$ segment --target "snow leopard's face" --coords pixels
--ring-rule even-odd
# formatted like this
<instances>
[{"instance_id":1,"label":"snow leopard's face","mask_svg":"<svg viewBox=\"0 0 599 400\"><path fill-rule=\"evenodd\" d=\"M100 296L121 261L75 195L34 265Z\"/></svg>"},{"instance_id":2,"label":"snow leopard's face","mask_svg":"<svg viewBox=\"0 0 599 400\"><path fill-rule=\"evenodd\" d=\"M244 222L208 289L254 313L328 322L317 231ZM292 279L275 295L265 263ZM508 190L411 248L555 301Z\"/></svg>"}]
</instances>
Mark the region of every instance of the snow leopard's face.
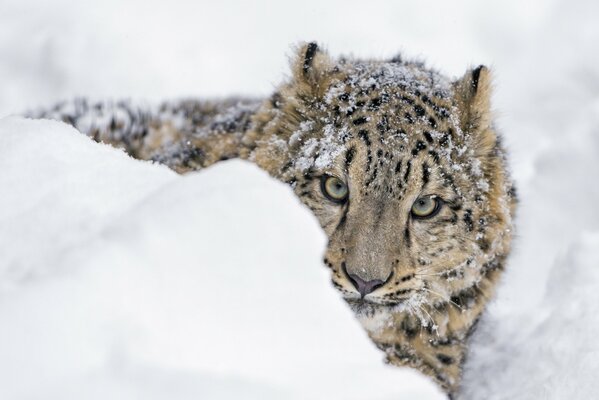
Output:
<instances>
[{"instance_id":1,"label":"snow leopard's face","mask_svg":"<svg viewBox=\"0 0 599 400\"><path fill-rule=\"evenodd\" d=\"M372 315L378 311L407 310L418 314L421 305L454 302L460 307L476 299L472 289L486 272L494 268L497 254L504 252L509 241L511 190L505 172L502 151L493 132L487 129L489 121L487 103L476 97L487 89L487 70L482 68L471 71L460 81L452 82L416 63L388 62L333 61L308 45L303 59L296 63L293 81L272 99L271 118L263 130L274 133L263 142L265 153L257 152L256 161L279 178L292 184L297 195L313 211L330 239L323 262L331 269L333 283L353 309L364 315ZM275 168L267 166L274 159L278 160Z\"/></svg>"}]
</instances>

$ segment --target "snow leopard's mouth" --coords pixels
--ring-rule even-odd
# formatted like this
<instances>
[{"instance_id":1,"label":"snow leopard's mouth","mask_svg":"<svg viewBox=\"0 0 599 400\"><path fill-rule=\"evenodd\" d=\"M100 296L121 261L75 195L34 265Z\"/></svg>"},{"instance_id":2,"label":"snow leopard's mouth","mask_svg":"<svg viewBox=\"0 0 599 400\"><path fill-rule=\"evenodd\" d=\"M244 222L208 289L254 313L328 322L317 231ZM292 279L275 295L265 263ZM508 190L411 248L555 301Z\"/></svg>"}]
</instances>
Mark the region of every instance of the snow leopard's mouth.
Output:
<instances>
[{"instance_id":1,"label":"snow leopard's mouth","mask_svg":"<svg viewBox=\"0 0 599 400\"><path fill-rule=\"evenodd\" d=\"M386 311L403 302L400 300L392 302L379 303L375 302L365 299L357 299L345 298L345 300L353 311L358 315L369 316L373 315L379 311Z\"/></svg>"},{"instance_id":2,"label":"snow leopard's mouth","mask_svg":"<svg viewBox=\"0 0 599 400\"><path fill-rule=\"evenodd\" d=\"M356 296L345 296L343 297L352 310L356 313L358 317L363 316L370 317L379 312L392 312L406 310L410 310L422 301L422 292L415 288L401 290L401 293L393 293L392 296L376 297L367 296L363 298Z\"/></svg>"}]
</instances>

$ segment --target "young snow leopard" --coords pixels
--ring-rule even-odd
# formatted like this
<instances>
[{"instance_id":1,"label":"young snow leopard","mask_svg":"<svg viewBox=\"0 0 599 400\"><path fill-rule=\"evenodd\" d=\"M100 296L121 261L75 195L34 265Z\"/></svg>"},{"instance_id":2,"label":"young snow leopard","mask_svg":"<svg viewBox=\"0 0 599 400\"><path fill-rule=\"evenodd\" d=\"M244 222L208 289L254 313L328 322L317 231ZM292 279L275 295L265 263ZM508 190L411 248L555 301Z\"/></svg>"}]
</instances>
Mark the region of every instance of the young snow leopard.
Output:
<instances>
[{"instance_id":1,"label":"young snow leopard","mask_svg":"<svg viewBox=\"0 0 599 400\"><path fill-rule=\"evenodd\" d=\"M126 102L91 104L82 100L64 104L35 116L62 119L94 138L126 149L134 157L162 162L180 173L201 169L221 160L238 157L252 161L274 177L291 185L298 197L313 211L329 238L324 263L330 268L333 282L390 364L414 367L435 380L451 397L457 393L467 340L497 284L510 248L515 198L499 136L493 127L490 106L491 84L490 71L481 65L454 82L421 64L397 59L387 60L332 59L314 43L300 45L292 64L292 77L267 100L232 99L223 101L166 103L156 108L135 107Z\"/></svg>"}]
</instances>

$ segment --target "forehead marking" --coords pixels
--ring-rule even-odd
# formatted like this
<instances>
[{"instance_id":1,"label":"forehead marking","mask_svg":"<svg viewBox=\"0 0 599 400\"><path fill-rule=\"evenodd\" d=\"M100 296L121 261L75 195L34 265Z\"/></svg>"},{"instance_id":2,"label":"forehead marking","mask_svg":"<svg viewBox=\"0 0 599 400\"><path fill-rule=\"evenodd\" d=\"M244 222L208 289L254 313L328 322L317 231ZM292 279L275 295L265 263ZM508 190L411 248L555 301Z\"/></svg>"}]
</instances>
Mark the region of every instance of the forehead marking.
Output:
<instances>
[{"instance_id":1,"label":"forehead marking","mask_svg":"<svg viewBox=\"0 0 599 400\"><path fill-rule=\"evenodd\" d=\"M406 167L406 170L404 174L404 178L403 178L405 183L407 184L408 182L411 170L411 160L408 160Z\"/></svg>"},{"instance_id":2,"label":"forehead marking","mask_svg":"<svg viewBox=\"0 0 599 400\"><path fill-rule=\"evenodd\" d=\"M422 188L424 189L424 188L429 181L429 174L430 176L429 167L428 165L425 161L422 166L422 176L423 184Z\"/></svg>"},{"instance_id":3,"label":"forehead marking","mask_svg":"<svg viewBox=\"0 0 599 400\"><path fill-rule=\"evenodd\" d=\"M350 165L355 155L355 149L354 147L350 147L347 151L346 153L345 166L346 171L349 170Z\"/></svg>"}]
</instances>

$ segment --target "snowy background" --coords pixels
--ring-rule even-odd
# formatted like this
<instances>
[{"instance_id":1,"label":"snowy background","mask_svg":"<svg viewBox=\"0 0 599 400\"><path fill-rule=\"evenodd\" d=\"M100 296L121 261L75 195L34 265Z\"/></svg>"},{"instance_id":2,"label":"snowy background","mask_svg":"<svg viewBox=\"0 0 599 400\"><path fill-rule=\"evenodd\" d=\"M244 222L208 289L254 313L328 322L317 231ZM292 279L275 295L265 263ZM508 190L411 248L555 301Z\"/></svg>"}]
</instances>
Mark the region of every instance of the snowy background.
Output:
<instances>
[{"instance_id":1,"label":"snowy background","mask_svg":"<svg viewBox=\"0 0 599 400\"><path fill-rule=\"evenodd\" d=\"M445 398L427 379L410 370L387 367L332 287L320 259L326 242L313 217L298 202L289 189L248 164L235 160L183 178L160 166L134 161L119 151L93 143L64 124L8 118L0 119L0 399L441 399ZM267 95L286 74L290 45L303 40L318 40L334 55L351 53L361 57L390 57L399 51L424 59L450 76L460 76L470 65L487 64L495 71L497 121L505 137L521 199L515 248L503 285L477 333L466 368L464 399L561 399L594 398L599 391L599 220L599 50L599 3L592 1L362 1L240 2L76 1L4 0L0 3L0 118L73 97L112 98L124 97L148 101L192 96Z\"/></svg>"}]
</instances>

